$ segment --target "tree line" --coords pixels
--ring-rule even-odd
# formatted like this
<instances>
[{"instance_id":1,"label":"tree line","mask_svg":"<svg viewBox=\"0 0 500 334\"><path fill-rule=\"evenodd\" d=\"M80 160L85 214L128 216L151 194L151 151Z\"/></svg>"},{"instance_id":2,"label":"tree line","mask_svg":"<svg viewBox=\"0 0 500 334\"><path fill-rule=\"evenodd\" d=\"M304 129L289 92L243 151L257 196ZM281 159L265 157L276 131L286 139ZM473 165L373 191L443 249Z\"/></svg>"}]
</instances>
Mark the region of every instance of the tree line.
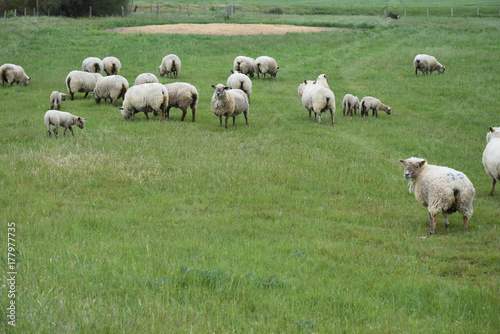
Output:
<instances>
[{"instance_id":1,"label":"tree line","mask_svg":"<svg viewBox=\"0 0 500 334\"><path fill-rule=\"evenodd\" d=\"M37 15L49 15L75 17L89 16L89 9L92 8L92 16L101 16L121 14L122 6L126 8L130 0L4 0L0 2L0 13L17 10L18 13L22 13L26 7L29 13L34 8L36 11Z\"/></svg>"}]
</instances>

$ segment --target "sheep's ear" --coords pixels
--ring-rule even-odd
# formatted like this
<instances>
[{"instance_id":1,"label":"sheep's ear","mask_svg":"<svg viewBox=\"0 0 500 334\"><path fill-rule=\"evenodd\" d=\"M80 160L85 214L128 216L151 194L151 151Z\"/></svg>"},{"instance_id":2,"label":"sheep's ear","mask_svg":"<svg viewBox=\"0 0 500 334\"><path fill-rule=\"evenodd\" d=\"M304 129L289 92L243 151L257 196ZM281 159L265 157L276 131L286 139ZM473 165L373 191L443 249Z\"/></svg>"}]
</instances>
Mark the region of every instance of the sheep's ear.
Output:
<instances>
[{"instance_id":1,"label":"sheep's ear","mask_svg":"<svg viewBox=\"0 0 500 334\"><path fill-rule=\"evenodd\" d=\"M212 84L211 87L215 89L216 88L215 85Z\"/></svg>"},{"instance_id":2,"label":"sheep's ear","mask_svg":"<svg viewBox=\"0 0 500 334\"><path fill-rule=\"evenodd\" d=\"M230 89L230 88L226 86L225 85L224 90L226 90Z\"/></svg>"},{"instance_id":3,"label":"sheep's ear","mask_svg":"<svg viewBox=\"0 0 500 334\"><path fill-rule=\"evenodd\" d=\"M119 107L119 110L124 110L124 108L123 107Z\"/></svg>"},{"instance_id":4,"label":"sheep's ear","mask_svg":"<svg viewBox=\"0 0 500 334\"><path fill-rule=\"evenodd\" d=\"M491 132L494 132L494 128L492 127L489 128Z\"/></svg>"},{"instance_id":5,"label":"sheep's ear","mask_svg":"<svg viewBox=\"0 0 500 334\"><path fill-rule=\"evenodd\" d=\"M234 70L231 70L231 73L234 74Z\"/></svg>"},{"instance_id":6,"label":"sheep's ear","mask_svg":"<svg viewBox=\"0 0 500 334\"><path fill-rule=\"evenodd\" d=\"M317 79L312 83L315 84L316 84L317 80Z\"/></svg>"},{"instance_id":7,"label":"sheep's ear","mask_svg":"<svg viewBox=\"0 0 500 334\"><path fill-rule=\"evenodd\" d=\"M426 163L426 160L422 160L419 164L420 168L421 167Z\"/></svg>"},{"instance_id":8,"label":"sheep's ear","mask_svg":"<svg viewBox=\"0 0 500 334\"><path fill-rule=\"evenodd\" d=\"M399 160L400 162L401 163L404 165L405 165L405 160L400 160L402 159Z\"/></svg>"},{"instance_id":9,"label":"sheep's ear","mask_svg":"<svg viewBox=\"0 0 500 334\"><path fill-rule=\"evenodd\" d=\"M307 80L304 80L304 84L308 85L307 84Z\"/></svg>"}]
</instances>

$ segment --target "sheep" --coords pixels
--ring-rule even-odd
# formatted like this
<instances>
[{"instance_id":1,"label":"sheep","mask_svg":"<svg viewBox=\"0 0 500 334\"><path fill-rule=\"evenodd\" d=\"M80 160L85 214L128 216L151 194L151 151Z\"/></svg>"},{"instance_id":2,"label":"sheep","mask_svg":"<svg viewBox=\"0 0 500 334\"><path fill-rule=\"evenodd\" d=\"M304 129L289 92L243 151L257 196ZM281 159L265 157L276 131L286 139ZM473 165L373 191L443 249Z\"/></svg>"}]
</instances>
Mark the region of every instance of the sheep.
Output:
<instances>
[{"instance_id":1,"label":"sheep","mask_svg":"<svg viewBox=\"0 0 500 334\"><path fill-rule=\"evenodd\" d=\"M61 101L66 101L66 94L62 93L58 91L53 91L50 96L50 109L54 109L54 105L58 111L61 107Z\"/></svg>"},{"instance_id":2,"label":"sheep","mask_svg":"<svg viewBox=\"0 0 500 334\"><path fill-rule=\"evenodd\" d=\"M242 73L251 77L254 77L255 69L255 60L252 58L244 56L238 56L234 59L233 64L233 70Z\"/></svg>"},{"instance_id":3,"label":"sheep","mask_svg":"<svg viewBox=\"0 0 500 334\"><path fill-rule=\"evenodd\" d=\"M384 110L389 116L391 113L391 107L388 106L382 103L381 102L380 100L370 96L366 96L361 100L360 105L360 112L362 117L368 117L368 114L369 110L372 110L372 116L378 117L378 110Z\"/></svg>"},{"instance_id":4,"label":"sheep","mask_svg":"<svg viewBox=\"0 0 500 334\"><path fill-rule=\"evenodd\" d=\"M250 98L251 92L252 94L252 83L249 77L246 75L236 71L231 71L232 73L228 78L226 86L232 89L240 89L242 90L247 94L249 105L251 105Z\"/></svg>"},{"instance_id":5,"label":"sheep","mask_svg":"<svg viewBox=\"0 0 500 334\"><path fill-rule=\"evenodd\" d=\"M327 79L325 74L320 74L314 81L310 80L307 80L301 83L298 87L298 96L301 97L306 84L318 84L326 88L330 89L328 82L328 79Z\"/></svg>"},{"instance_id":6,"label":"sheep","mask_svg":"<svg viewBox=\"0 0 500 334\"><path fill-rule=\"evenodd\" d=\"M360 102L358 97L351 94L346 94L343 99L343 104L342 102L343 110L343 116L345 116L347 111L347 115L353 116L353 112L355 116L356 115L356 111L360 108Z\"/></svg>"},{"instance_id":7,"label":"sheep","mask_svg":"<svg viewBox=\"0 0 500 334\"><path fill-rule=\"evenodd\" d=\"M85 59L84 59L82 63L82 71L93 73L100 73L104 70L104 66L102 61L99 58L95 57L89 57Z\"/></svg>"},{"instance_id":8,"label":"sheep","mask_svg":"<svg viewBox=\"0 0 500 334\"><path fill-rule=\"evenodd\" d=\"M311 121L311 112L314 112L316 118L318 115L318 123L321 123L321 113L330 110L331 115L332 119L332 125L334 125L335 103L335 97L333 92L329 89L318 84L313 83L309 83L305 80L304 82L305 86L302 95L302 102L304 107L308 110L309 114L309 118Z\"/></svg>"},{"instance_id":9,"label":"sheep","mask_svg":"<svg viewBox=\"0 0 500 334\"><path fill-rule=\"evenodd\" d=\"M58 127L63 125L64 129L63 135L66 136L66 131L69 127L69 129L74 137L74 133L71 125L75 125L82 129L84 128L85 123L86 119L79 116L75 116L69 113L56 110L48 110L45 114L44 118L44 122L49 136L51 135L50 125L53 125L53 131L56 137L58 136Z\"/></svg>"},{"instance_id":10,"label":"sheep","mask_svg":"<svg viewBox=\"0 0 500 334\"><path fill-rule=\"evenodd\" d=\"M472 183L465 174L451 168L433 165L429 164L423 159L413 157L408 159L399 161L404 165L404 178L410 180L409 185L410 192L413 191L418 202L427 208L430 219L430 234L434 234L438 214L442 212L445 222L445 228L448 228L449 224L447 216L457 211L463 215L464 227L464 231L467 231L468 225L468 221L472 215L473 211L473 199L475 194L475 190Z\"/></svg>"},{"instance_id":11,"label":"sheep","mask_svg":"<svg viewBox=\"0 0 500 334\"><path fill-rule=\"evenodd\" d=\"M15 83L21 83L25 86L29 85L31 78L27 76L22 67L14 64L7 63L0 66L0 76L3 87L7 82L7 89Z\"/></svg>"},{"instance_id":12,"label":"sheep","mask_svg":"<svg viewBox=\"0 0 500 334\"><path fill-rule=\"evenodd\" d=\"M106 57L102 60L103 68L104 72L108 75L117 75L119 72L121 68L121 63L119 59L115 57L109 56L110 57Z\"/></svg>"},{"instance_id":13,"label":"sheep","mask_svg":"<svg viewBox=\"0 0 500 334\"><path fill-rule=\"evenodd\" d=\"M173 75L174 79L178 77L178 72L180 71L181 67L181 62L178 56L173 54L169 54L163 58L162 62L159 68L159 72L160 76L164 76L166 73L169 78Z\"/></svg>"},{"instance_id":14,"label":"sheep","mask_svg":"<svg viewBox=\"0 0 500 334\"><path fill-rule=\"evenodd\" d=\"M114 106L118 105L117 104L117 100L121 98L124 99L125 94L129 88L129 84L127 80L122 76L118 75L110 75L112 76L102 77L98 79L93 91L93 95L96 102L98 105L103 98L107 104L107 98L113 101Z\"/></svg>"},{"instance_id":15,"label":"sheep","mask_svg":"<svg viewBox=\"0 0 500 334\"><path fill-rule=\"evenodd\" d=\"M417 76L417 74L418 70L422 71L423 75L425 75L429 72L437 71L442 74L443 74L445 70L445 66L444 66L438 62L434 56L432 56L424 54L418 54L414 59L413 65L414 64L415 75Z\"/></svg>"},{"instance_id":16,"label":"sheep","mask_svg":"<svg viewBox=\"0 0 500 334\"><path fill-rule=\"evenodd\" d=\"M169 119L169 113L171 108L173 107L181 109L183 113L180 121L184 121L188 109L190 106L192 113L192 122L196 121L195 120L195 115L198 102L198 93L196 87L188 83L181 82L177 82L164 85L167 89L168 93L168 105L166 109L166 118Z\"/></svg>"},{"instance_id":17,"label":"sheep","mask_svg":"<svg viewBox=\"0 0 500 334\"><path fill-rule=\"evenodd\" d=\"M99 73L91 73L80 71L75 70L70 72L66 78L66 86L69 92L71 100L74 100L74 93L79 92L84 92L85 94L84 98L86 98L89 92L93 91L95 87L97 82L103 76Z\"/></svg>"},{"instance_id":18,"label":"sheep","mask_svg":"<svg viewBox=\"0 0 500 334\"><path fill-rule=\"evenodd\" d=\"M135 114L139 112L144 112L149 121L148 112L156 113L160 115L160 120L164 119L165 110L168 105L168 97L169 99L167 88L163 85L159 83L147 83L130 87L125 95L123 107L119 108L123 117L126 119L130 118L135 119Z\"/></svg>"},{"instance_id":19,"label":"sheep","mask_svg":"<svg viewBox=\"0 0 500 334\"><path fill-rule=\"evenodd\" d=\"M276 62L273 58L266 56L260 56L262 57L258 57L255 61L255 67L257 72L258 78L260 78L260 74L262 74L262 79L264 79L266 74L270 74L272 77L276 77L276 76L278 72L279 68Z\"/></svg>"},{"instance_id":20,"label":"sheep","mask_svg":"<svg viewBox=\"0 0 500 334\"><path fill-rule=\"evenodd\" d=\"M249 106L246 93L239 89L230 89L222 84L211 85L211 87L215 89L211 102L211 108L214 114L219 117L220 123L220 127L222 127L222 117L225 116L225 128L227 129L228 117L233 116L233 125L235 125L235 116L242 113L244 114L246 125L248 125L248 118Z\"/></svg>"},{"instance_id":21,"label":"sheep","mask_svg":"<svg viewBox=\"0 0 500 334\"><path fill-rule=\"evenodd\" d=\"M135 80L134 85L137 85L145 83L159 83L159 81L157 77L154 74L150 73L141 73L143 74L139 74Z\"/></svg>"},{"instance_id":22,"label":"sheep","mask_svg":"<svg viewBox=\"0 0 500 334\"><path fill-rule=\"evenodd\" d=\"M492 178L492 188L490 194L492 196L494 196L494 191L495 185L497 180L500 180L500 127L490 127L490 131L486 137L487 144L483 154L482 160L483 164L486 174Z\"/></svg>"}]
</instances>

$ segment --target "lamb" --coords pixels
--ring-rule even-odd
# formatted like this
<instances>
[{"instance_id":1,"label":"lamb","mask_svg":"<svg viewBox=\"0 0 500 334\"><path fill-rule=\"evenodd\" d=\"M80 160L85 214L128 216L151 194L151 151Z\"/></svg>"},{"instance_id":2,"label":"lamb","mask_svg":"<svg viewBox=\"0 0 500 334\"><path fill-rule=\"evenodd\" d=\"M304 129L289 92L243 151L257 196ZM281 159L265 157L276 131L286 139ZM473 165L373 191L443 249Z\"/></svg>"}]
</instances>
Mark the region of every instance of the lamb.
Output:
<instances>
[{"instance_id":1,"label":"lamb","mask_svg":"<svg viewBox=\"0 0 500 334\"><path fill-rule=\"evenodd\" d=\"M24 70L21 66L7 63L0 66L0 76L3 87L7 82L7 89L15 83L21 83L25 86L29 85L31 78L27 76Z\"/></svg>"},{"instance_id":2,"label":"lamb","mask_svg":"<svg viewBox=\"0 0 500 334\"><path fill-rule=\"evenodd\" d=\"M61 101L66 101L66 94L57 91L53 91L50 96L50 109L54 109L54 105L58 111L61 107Z\"/></svg>"},{"instance_id":3,"label":"lamb","mask_svg":"<svg viewBox=\"0 0 500 334\"><path fill-rule=\"evenodd\" d=\"M360 102L358 97L351 94L346 94L343 99L343 104L342 102L343 110L343 116L345 116L347 110L347 115L353 116L353 112L355 116L356 115L356 111L360 108Z\"/></svg>"},{"instance_id":4,"label":"lamb","mask_svg":"<svg viewBox=\"0 0 500 334\"><path fill-rule=\"evenodd\" d=\"M330 89L328 82L328 79L327 79L325 74L320 74L314 81L308 80L305 81L298 86L298 96L301 97L306 84L318 84L326 88Z\"/></svg>"},{"instance_id":5,"label":"lamb","mask_svg":"<svg viewBox=\"0 0 500 334\"><path fill-rule=\"evenodd\" d=\"M490 194L492 196L494 196L494 191L495 185L497 180L500 180L500 127L490 127L490 132L486 135L487 144L483 154L482 160L485 171L492 179L492 188Z\"/></svg>"},{"instance_id":6,"label":"lamb","mask_svg":"<svg viewBox=\"0 0 500 334\"><path fill-rule=\"evenodd\" d=\"M214 114L219 117L221 128L222 126L222 117L225 116L225 128L227 129L228 118L233 116L233 125L235 125L235 116L239 114L243 113L246 121L246 125L248 125L248 116L249 108L247 96L241 89L230 89L222 84L211 85L211 87L215 89L211 102L211 108Z\"/></svg>"},{"instance_id":7,"label":"lamb","mask_svg":"<svg viewBox=\"0 0 500 334\"><path fill-rule=\"evenodd\" d=\"M332 119L332 125L334 125L335 103L335 97L333 92L329 89L318 84L313 83L309 83L305 80L305 85L302 96L302 102L304 107L308 110L309 114L309 118L311 121L311 112L315 112L315 119L318 115L318 123L321 123L321 113L330 110L331 115Z\"/></svg>"},{"instance_id":8,"label":"lamb","mask_svg":"<svg viewBox=\"0 0 500 334\"><path fill-rule=\"evenodd\" d=\"M370 96L366 96L361 100L360 104L360 108L361 116L364 117L368 117L368 114L369 110L372 110L372 116L378 117L378 110L384 110L389 116L391 113L391 107L388 106L382 103L381 102L380 100Z\"/></svg>"},{"instance_id":9,"label":"lamb","mask_svg":"<svg viewBox=\"0 0 500 334\"><path fill-rule=\"evenodd\" d=\"M89 92L93 91L95 87L97 82L103 76L99 73L91 73L80 71L75 70L70 72L66 78L66 86L69 92L71 100L74 100L74 94L77 92L84 92L85 94L84 98L86 98Z\"/></svg>"},{"instance_id":10,"label":"lamb","mask_svg":"<svg viewBox=\"0 0 500 334\"><path fill-rule=\"evenodd\" d=\"M467 231L468 225L468 221L472 215L473 211L473 199L475 194L475 190L471 182L464 173L455 170L451 168L427 164L426 160L413 157L408 159L399 161L404 165L404 178L410 180L409 185L410 192L413 191L418 202L427 208L430 219L430 234L434 234L438 214L442 212L445 222L445 228L448 228L449 224L447 216L457 211L463 215L464 227L464 231Z\"/></svg>"},{"instance_id":11,"label":"lamb","mask_svg":"<svg viewBox=\"0 0 500 334\"><path fill-rule=\"evenodd\" d=\"M86 118L78 117L80 116L75 116L69 113L56 110L48 110L45 114L44 118L44 122L49 136L51 136L50 125L53 125L53 131L56 137L58 136L58 127L61 126L65 128L63 133L65 137L67 131L68 127L74 137L74 133L72 127L74 125L78 126L79 128L83 129L85 124Z\"/></svg>"},{"instance_id":12,"label":"lamb","mask_svg":"<svg viewBox=\"0 0 500 334\"><path fill-rule=\"evenodd\" d=\"M104 66L102 61L99 58L95 57L89 57L85 59L84 59L82 63L82 71L93 73L100 73L104 70Z\"/></svg>"},{"instance_id":13,"label":"lamb","mask_svg":"<svg viewBox=\"0 0 500 334\"><path fill-rule=\"evenodd\" d=\"M136 79L135 80L134 85L137 85L147 83L159 83L159 81L157 77L154 74L150 73L143 73L139 75L138 75Z\"/></svg>"},{"instance_id":14,"label":"lamb","mask_svg":"<svg viewBox=\"0 0 500 334\"><path fill-rule=\"evenodd\" d=\"M258 57L255 61L255 67L257 72L258 78L260 78L260 74L262 74L262 79L264 79L266 74L270 74L272 77L276 77L279 68L276 62L273 58L266 56L260 56L262 57Z\"/></svg>"},{"instance_id":15,"label":"lamb","mask_svg":"<svg viewBox=\"0 0 500 334\"><path fill-rule=\"evenodd\" d=\"M249 76L254 78L255 68L255 60L252 58L244 56L238 56L234 59L233 64L233 70Z\"/></svg>"},{"instance_id":16,"label":"lamb","mask_svg":"<svg viewBox=\"0 0 500 334\"><path fill-rule=\"evenodd\" d=\"M251 105L250 98L250 96L252 92L252 83L249 77L246 75L236 71L231 71L232 73L228 78L226 86L232 89L241 89L247 94L249 105Z\"/></svg>"},{"instance_id":17,"label":"lamb","mask_svg":"<svg viewBox=\"0 0 500 334\"><path fill-rule=\"evenodd\" d=\"M425 75L429 72L437 71L442 74L443 74L445 70L445 66L441 65L436 59L434 56L432 56L424 54L418 54L414 59L414 67L416 77L417 75L418 70L422 71L423 75Z\"/></svg>"},{"instance_id":18,"label":"lamb","mask_svg":"<svg viewBox=\"0 0 500 334\"><path fill-rule=\"evenodd\" d=\"M119 59L115 57L109 56L110 57L106 57L102 60L103 68L104 72L109 76L110 75L117 75L119 72L121 68L121 63Z\"/></svg>"},{"instance_id":19,"label":"lamb","mask_svg":"<svg viewBox=\"0 0 500 334\"><path fill-rule=\"evenodd\" d=\"M192 122L196 121L195 120L195 115L198 102L198 93L196 87L188 83L177 82L164 85L167 89L168 93L168 105L166 111L166 118L169 119L169 113L171 108L173 107L181 109L183 112L181 119L183 122L188 109L190 106L192 113Z\"/></svg>"},{"instance_id":20,"label":"lamb","mask_svg":"<svg viewBox=\"0 0 500 334\"><path fill-rule=\"evenodd\" d=\"M178 56L173 54L169 54L163 58L162 62L159 68L159 72L160 76L164 76L166 73L169 78L173 75L174 79L178 77L178 72L180 71L181 67L181 62Z\"/></svg>"},{"instance_id":21,"label":"lamb","mask_svg":"<svg viewBox=\"0 0 500 334\"><path fill-rule=\"evenodd\" d=\"M114 106L118 105L117 104L117 100L120 98L124 99L125 94L129 88L129 84L127 80L122 76L118 75L110 75L112 76L102 77L98 79L93 91L93 95L96 102L98 105L103 98L107 104L107 98L113 101Z\"/></svg>"},{"instance_id":22,"label":"lamb","mask_svg":"<svg viewBox=\"0 0 500 334\"><path fill-rule=\"evenodd\" d=\"M130 118L135 119L135 114L139 112L144 112L149 121L148 112L156 113L160 115L160 120L164 119L165 110L167 107L169 98L167 88L163 85L159 83L146 83L139 85L130 87L125 95L123 107L119 108L123 117L126 119Z\"/></svg>"}]
</instances>

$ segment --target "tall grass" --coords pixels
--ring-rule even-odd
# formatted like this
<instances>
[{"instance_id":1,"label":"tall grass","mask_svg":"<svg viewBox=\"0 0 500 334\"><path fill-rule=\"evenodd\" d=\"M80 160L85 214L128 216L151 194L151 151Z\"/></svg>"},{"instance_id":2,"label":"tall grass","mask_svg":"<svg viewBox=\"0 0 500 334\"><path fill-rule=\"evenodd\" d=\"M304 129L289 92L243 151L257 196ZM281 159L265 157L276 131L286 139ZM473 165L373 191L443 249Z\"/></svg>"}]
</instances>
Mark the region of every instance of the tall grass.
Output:
<instances>
[{"instance_id":1,"label":"tall grass","mask_svg":"<svg viewBox=\"0 0 500 334\"><path fill-rule=\"evenodd\" d=\"M499 26L496 18L410 18L394 22L366 16L286 16L287 23L338 21L355 25L370 22L372 28L279 36L121 35L104 30L115 26L175 21L167 14L156 19L144 15L102 19L20 18L1 22L0 62L20 63L33 79L28 87L0 88L0 160L2 234L7 235L7 222L16 222L18 245L18 332L297 332L432 332L495 333L499 327L499 196L488 197L491 181L482 169L481 158L488 126L498 126L499 56ZM171 121L148 120L140 113L135 122L123 120L117 108L77 95L76 100L63 102L63 110L88 118L85 130L75 129L75 137L48 138L42 121L52 89L65 92L64 78L88 56L118 56L123 66L121 73L132 83L140 72L155 72L164 55L175 52L184 62L178 79L194 84L201 93L196 122L180 122L180 110L171 111ZM409 192L398 160L412 156L427 158L430 163L449 166L466 173L476 187L474 213L465 234L459 214L450 216L451 229L445 230L440 217L435 235L428 237L428 215ZM270 55L277 59L280 69L276 79L254 80L248 127L238 115L235 125L223 130L210 110L211 84L225 83L235 55ZM310 122L296 92L299 83L325 72L336 97L335 126ZM342 117L341 100L345 93L376 96L392 107L394 114L365 119ZM434 54L446 67L446 73L415 77L411 63L416 53ZM1 299L0 326L7 332L6 303ZM261 21L274 23L275 16L262 14ZM6 241L2 238L2 263L6 262ZM235 22L248 21L240 15Z\"/></svg>"}]
</instances>

